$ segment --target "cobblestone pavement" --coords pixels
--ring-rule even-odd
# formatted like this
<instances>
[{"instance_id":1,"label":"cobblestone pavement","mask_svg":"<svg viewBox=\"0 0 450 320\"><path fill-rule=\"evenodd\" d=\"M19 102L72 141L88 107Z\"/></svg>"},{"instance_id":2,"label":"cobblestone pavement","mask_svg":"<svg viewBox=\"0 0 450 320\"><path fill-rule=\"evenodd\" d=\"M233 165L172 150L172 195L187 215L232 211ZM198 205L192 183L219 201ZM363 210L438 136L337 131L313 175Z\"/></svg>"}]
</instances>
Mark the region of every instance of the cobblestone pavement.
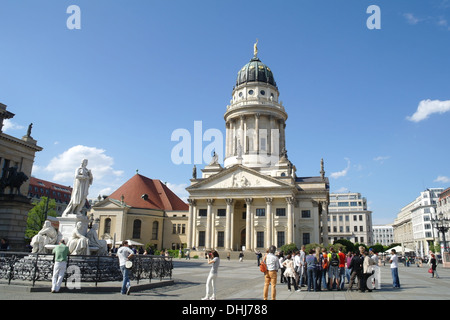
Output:
<instances>
[{"instance_id":1,"label":"cobblestone pavement","mask_svg":"<svg viewBox=\"0 0 450 320\"><path fill-rule=\"evenodd\" d=\"M3 281L0 284L0 300L106 300L110 301L121 300L129 301L134 300L187 300L192 301L201 299L205 294L205 287L206 279L210 269L205 260L180 260L174 259L173 282L159 283L159 280L153 280L152 284L160 286L149 288L143 281L138 285L133 283L130 296L120 294L120 283L101 283L97 287L82 282L82 289L72 289L64 288L61 293L54 294L50 293L50 284L46 282L39 282L31 291L29 283L25 286L14 280L10 286ZM380 267L381 275L381 289L363 293L356 291L335 291L307 292L304 286L300 292L288 291L286 285L278 283L277 288L277 300L308 300L312 301L335 300L450 300L450 269L443 269L440 264L437 269L440 277L432 279L425 266L421 268L400 266L399 273L401 289L393 289L389 265ZM241 262L222 259L217 282L217 300L262 300L263 285L264 279L254 260Z\"/></svg>"}]
</instances>

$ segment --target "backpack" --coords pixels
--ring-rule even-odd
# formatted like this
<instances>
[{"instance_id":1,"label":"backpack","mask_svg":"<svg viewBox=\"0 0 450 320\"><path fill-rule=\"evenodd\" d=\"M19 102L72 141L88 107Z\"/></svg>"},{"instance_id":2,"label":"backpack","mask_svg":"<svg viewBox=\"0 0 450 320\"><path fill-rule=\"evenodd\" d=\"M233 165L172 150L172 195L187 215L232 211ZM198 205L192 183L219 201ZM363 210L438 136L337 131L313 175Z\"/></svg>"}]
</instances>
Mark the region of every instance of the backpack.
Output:
<instances>
[{"instance_id":1,"label":"backpack","mask_svg":"<svg viewBox=\"0 0 450 320\"><path fill-rule=\"evenodd\" d=\"M264 273L267 272L267 266L265 262L265 260L264 258L262 262L261 260L260 267L260 271Z\"/></svg>"},{"instance_id":2,"label":"backpack","mask_svg":"<svg viewBox=\"0 0 450 320\"><path fill-rule=\"evenodd\" d=\"M330 265L333 266L339 266L340 262L339 260L339 256L335 253L332 253L331 258L331 260Z\"/></svg>"}]
</instances>

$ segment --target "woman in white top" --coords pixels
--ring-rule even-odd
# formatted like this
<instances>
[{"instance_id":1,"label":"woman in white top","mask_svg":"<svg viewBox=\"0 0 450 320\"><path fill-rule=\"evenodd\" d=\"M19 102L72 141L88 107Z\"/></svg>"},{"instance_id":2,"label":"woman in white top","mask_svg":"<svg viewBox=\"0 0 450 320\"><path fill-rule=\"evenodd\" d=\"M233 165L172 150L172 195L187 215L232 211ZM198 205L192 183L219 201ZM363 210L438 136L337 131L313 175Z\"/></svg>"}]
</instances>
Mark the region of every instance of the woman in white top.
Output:
<instances>
[{"instance_id":1,"label":"woman in white top","mask_svg":"<svg viewBox=\"0 0 450 320\"><path fill-rule=\"evenodd\" d=\"M206 284L206 296L201 300L215 300L216 292L216 281L218 273L218 268L220 264L220 260L218 252L214 250L208 254L208 264L212 264L209 275L208 276ZM212 296L211 293L210 295L211 291L210 289L212 289Z\"/></svg>"},{"instance_id":2,"label":"woman in white top","mask_svg":"<svg viewBox=\"0 0 450 320\"><path fill-rule=\"evenodd\" d=\"M282 264L283 267L285 267L284 276L286 280L288 286L288 290L291 291L291 281L292 281L294 285L295 291L300 291L297 284L297 274L294 270L294 262L291 258L291 257L290 253L286 258Z\"/></svg>"}]
</instances>

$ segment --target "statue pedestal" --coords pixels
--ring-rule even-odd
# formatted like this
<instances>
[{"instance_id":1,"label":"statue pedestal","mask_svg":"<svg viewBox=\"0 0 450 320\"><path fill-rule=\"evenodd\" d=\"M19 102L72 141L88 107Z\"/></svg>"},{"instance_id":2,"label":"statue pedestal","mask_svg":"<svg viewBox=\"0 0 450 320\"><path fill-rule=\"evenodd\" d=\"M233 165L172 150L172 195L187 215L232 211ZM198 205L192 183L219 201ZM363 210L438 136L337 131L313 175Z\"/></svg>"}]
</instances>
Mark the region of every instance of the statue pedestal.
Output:
<instances>
[{"instance_id":1,"label":"statue pedestal","mask_svg":"<svg viewBox=\"0 0 450 320\"><path fill-rule=\"evenodd\" d=\"M0 194L0 232L1 236L6 238L9 241L10 251L26 251L24 234L26 230L28 213L34 206L28 198L22 195L6 194Z\"/></svg>"},{"instance_id":2,"label":"statue pedestal","mask_svg":"<svg viewBox=\"0 0 450 320\"><path fill-rule=\"evenodd\" d=\"M59 235L58 240L63 239L68 243L68 241L72 236L73 231L76 227L77 223L80 222L82 223L82 230L80 230L80 232L84 237L85 235L86 237L88 228L89 220L87 216L79 216L70 214L70 215L57 218L59 222Z\"/></svg>"}]
</instances>

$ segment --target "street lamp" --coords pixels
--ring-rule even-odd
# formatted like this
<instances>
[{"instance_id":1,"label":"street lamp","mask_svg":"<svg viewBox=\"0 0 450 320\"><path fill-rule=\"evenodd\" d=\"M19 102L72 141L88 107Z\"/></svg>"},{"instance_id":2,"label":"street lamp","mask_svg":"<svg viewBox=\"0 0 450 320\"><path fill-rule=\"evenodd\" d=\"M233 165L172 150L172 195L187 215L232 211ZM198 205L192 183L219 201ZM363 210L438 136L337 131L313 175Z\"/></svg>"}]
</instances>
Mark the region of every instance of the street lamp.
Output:
<instances>
[{"instance_id":1,"label":"street lamp","mask_svg":"<svg viewBox=\"0 0 450 320\"><path fill-rule=\"evenodd\" d=\"M445 215L441 212L435 216L437 217L435 219L431 218L431 222L434 228L435 228L440 232L442 233L442 239L444 248L444 252L448 251L446 243L445 233L450 229L450 219L446 217L443 216Z\"/></svg>"}]
</instances>

